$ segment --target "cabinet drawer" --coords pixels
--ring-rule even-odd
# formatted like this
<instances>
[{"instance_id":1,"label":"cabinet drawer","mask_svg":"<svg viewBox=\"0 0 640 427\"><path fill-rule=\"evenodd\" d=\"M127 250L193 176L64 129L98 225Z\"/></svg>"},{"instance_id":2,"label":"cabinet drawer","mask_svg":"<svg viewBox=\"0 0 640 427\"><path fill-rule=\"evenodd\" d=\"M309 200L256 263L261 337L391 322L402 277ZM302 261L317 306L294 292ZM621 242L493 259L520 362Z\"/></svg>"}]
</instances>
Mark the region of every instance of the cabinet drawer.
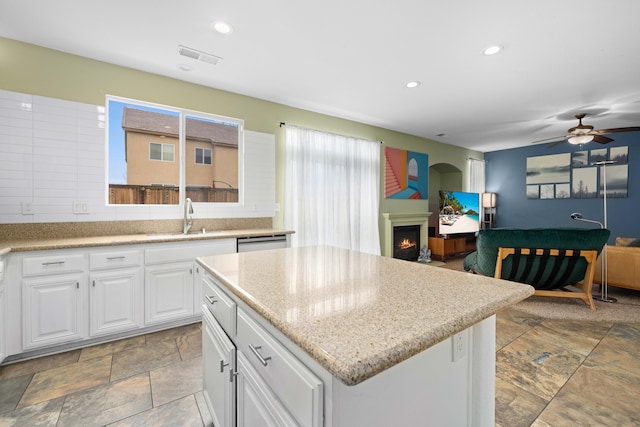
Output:
<instances>
[{"instance_id":1,"label":"cabinet drawer","mask_svg":"<svg viewBox=\"0 0 640 427\"><path fill-rule=\"evenodd\" d=\"M90 253L90 270L97 270L114 268L131 267L139 266L142 261L141 251L131 250L129 251L119 251L100 253Z\"/></svg>"},{"instance_id":2,"label":"cabinet drawer","mask_svg":"<svg viewBox=\"0 0 640 427\"><path fill-rule=\"evenodd\" d=\"M37 257L31 257L23 259L23 277L63 273L80 272L84 271L84 265L85 263L83 254L75 254L73 255L61 255Z\"/></svg>"},{"instance_id":3,"label":"cabinet drawer","mask_svg":"<svg viewBox=\"0 0 640 427\"><path fill-rule=\"evenodd\" d=\"M210 275L206 274L202 278L203 292L203 301L204 305L212 314L230 338L234 339L236 332L236 305L218 286Z\"/></svg>"},{"instance_id":4,"label":"cabinet drawer","mask_svg":"<svg viewBox=\"0 0 640 427\"><path fill-rule=\"evenodd\" d=\"M294 416L299 424L303 426L321 426L323 409L323 383L314 374L241 309L238 309L237 324L237 342L238 350L245 354L251 364L271 388L290 413Z\"/></svg>"}]
</instances>

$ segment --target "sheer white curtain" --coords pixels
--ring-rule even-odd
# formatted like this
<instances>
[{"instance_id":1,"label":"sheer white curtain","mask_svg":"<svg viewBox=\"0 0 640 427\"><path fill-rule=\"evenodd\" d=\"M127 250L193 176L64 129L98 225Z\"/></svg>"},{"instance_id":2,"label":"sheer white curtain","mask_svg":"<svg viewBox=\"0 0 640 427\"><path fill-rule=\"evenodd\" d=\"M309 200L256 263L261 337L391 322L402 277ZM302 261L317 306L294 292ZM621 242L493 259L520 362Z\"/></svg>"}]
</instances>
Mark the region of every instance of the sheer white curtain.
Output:
<instances>
[{"instance_id":1,"label":"sheer white curtain","mask_svg":"<svg viewBox=\"0 0 640 427\"><path fill-rule=\"evenodd\" d=\"M380 142L366 140L287 125L285 129L285 152L284 227L295 230L291 240L293 246L330 245L380 255L380 249L378 224L380 176Z\"/></svg>"},{"instance_id":2,"label":"sheer white curtain","mask_svg":"<svg viewBox=\"0 0 640 427\"><path fill-rule=\"evenodd\" d=\"M468 159L469 165L469 191L475 193L479 193L481 194L485 192L485 161L471 158Z\"/></svg>"}]
</instances>

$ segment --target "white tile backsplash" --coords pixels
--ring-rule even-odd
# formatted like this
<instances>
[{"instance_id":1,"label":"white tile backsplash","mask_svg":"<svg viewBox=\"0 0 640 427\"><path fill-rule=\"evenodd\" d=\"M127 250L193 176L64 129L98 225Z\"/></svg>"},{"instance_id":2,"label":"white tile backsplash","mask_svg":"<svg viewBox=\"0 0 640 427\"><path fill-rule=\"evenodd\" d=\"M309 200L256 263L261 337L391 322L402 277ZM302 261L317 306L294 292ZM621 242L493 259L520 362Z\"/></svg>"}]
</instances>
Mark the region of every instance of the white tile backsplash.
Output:
<instances>
[{"instance_id":1,"label":"white tile backsplash","mask_svg":"<svg viewBox=\"0 0 640 427\"><path fill-rule=\"evenodd\" d=\"M32 145L32 138L28 137L12 137L5 135L0 134L0 152L2 155L0 158L0 165L3 161L5 156L12 154L17 154L31 156L33 152Z\"/></svg>"},{"instance_id":2,"label":"white tile backsplash","mask_svg":"<svg viewBox=\"0 0 640 427\"><path fill-rule=\"evenodd\" d=\"M168 219L182 218L182 208L178 206L106 206L105 137L105 107L0 90L0 223L64 222ZM244 206L195 203L194 218L273 217L275 213L275 135L245 131L245 151ZM73 214L73 203L79 200L88 201L90 213L81 215ZM33 202L34 215L22 215L22 201Z\"/></svg>"},{"instance_id":3,"label":"white tile backsplash","mask_svg":"<svg viewBox=\"0 0 640 427\"><path fill-rule=\"evenodd\" d=\"M3 187L0 186L0 206L8 205L12 205L15 203L19 203L23 199L31 199L33 196L33 190L32 186L30 182L28 183L29 185L24 184L20 181L16 181L13 186L11 182L7 186Z\"/></svg>"},{"instance_id":4,"label":"white tile backsplash","mask_svg":"<svg viewBox=\"0 0 640 427\"><path fill-rule=\"evenodd\" d=\"M9 141L10 140L15 137L19 137L32 138L33 133L30 120L28 124L24 124L16 123L9 121L6 123L0 123L0 135L10 137Z\"/></svg>"}]
</instances>

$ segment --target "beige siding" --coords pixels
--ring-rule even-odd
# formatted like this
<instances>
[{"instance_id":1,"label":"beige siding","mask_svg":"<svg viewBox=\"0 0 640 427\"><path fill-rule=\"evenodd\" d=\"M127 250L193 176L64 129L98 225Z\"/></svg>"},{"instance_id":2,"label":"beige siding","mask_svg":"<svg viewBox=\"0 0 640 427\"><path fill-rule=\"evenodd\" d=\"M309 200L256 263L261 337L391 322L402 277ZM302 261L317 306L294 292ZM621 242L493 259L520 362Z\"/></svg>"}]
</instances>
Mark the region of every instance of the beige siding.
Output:
<instances>
[{"instance_id":1,"label":"beige siding","mask_svg":"<svg viewBox=\"0 0 640 427\"><path fill-rule=\"evenodd\" d=\"M238 149L234 147L214 146L213 159L215 174L214 179L229 183L234 188L238 188Z\"/></svg>"},{"instance_id":2,"label":"beige siding","mask_svg":"<svg viewBox=\"0 0 640 427\"><path fill-rule=\"evenodd\" d=\"M127 135L127 184L132 185L168 184L179 185L179 175L180 159L177 138L157 136L129 131ZM186 184L194 186L212 186L214 180L227 182L234 188L238 188L238 151L236 147L215 146L210 143L201 141L187 140L186 156ZM174 153L175 157L173 162L149 160L149 142L174 145ZM195 148L205 148L212 149L212 165L195 164ZM220 183L219 188L226 187Z\"/></svg>"},{"instance_id":3,"label":"beige siding","mask_svg":"<svg viewBox=\"0 0 640 427\"><path fill-rule=\"evenodd\" d=\"M167 184L179 185L179 165L180 159L178 147L179 143L177 138L167 137L161 137L147 134L132 132L128 132L126 139L127 179L127 184L134 185ZM174 145L174 161L170 162L166 161L149 160L149 143L151 142Z\"/></svg>"}]
</instances>

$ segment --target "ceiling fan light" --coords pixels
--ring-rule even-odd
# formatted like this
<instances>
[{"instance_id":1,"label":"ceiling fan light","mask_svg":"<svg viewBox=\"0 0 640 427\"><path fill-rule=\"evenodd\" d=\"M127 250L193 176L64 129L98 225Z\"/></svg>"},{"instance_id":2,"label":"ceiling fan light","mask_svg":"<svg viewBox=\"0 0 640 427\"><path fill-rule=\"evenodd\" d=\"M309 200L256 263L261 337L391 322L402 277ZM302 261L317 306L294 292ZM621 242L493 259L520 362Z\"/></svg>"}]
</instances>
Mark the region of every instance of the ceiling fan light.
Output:
<instances>
[{"instance_id":1,"label":"ceiling fan light","mask_svg":"<svg viewBox=\"0 0 640 427\"><path fill-rule=\"evenodd\" d=\"M592 141L594 139L594 135L586 134L581 134L579 135L575 135L568 138L568 141L570 144L579 145L585 144Z\"/></svg>"}]
</instances>

